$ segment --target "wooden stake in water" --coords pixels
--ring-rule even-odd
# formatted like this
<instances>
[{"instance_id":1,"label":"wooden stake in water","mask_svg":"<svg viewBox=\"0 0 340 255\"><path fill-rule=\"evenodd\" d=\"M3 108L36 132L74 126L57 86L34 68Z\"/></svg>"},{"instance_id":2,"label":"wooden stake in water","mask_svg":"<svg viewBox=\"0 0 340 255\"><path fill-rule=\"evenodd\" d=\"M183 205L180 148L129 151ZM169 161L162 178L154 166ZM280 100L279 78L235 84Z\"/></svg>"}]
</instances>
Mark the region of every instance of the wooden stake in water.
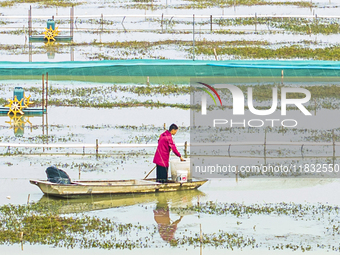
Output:
<instances>
[{"instance_id":1,"label":"wooden stake in water","mask_svg":"<svg viewBox=\"0 0 340 255\"><path fill-rule=\"evenodd\" d=\"M236 166L236 174L235 172L236 176L236 183L238 183L238 166Z\"/></svg>"},{"instance_id":2,"label":"wooden stake in water","mask_svg":"<svg viewBox=\"0 0 340 255\"><path fill-rule=\"evenodd\" d=\"M200 240L201 244L203 240L202 231L202 227L200 223Z\"/></svg>"},{"instance_id":3,"label":"wooden stake in water","mask_svg":"<svg viewBox=\"0 0 340 255\"><path fill-rule=\"evenodd\" d=\"M20 232L20 238L21 246L21 250L23 250L23 232Z\"/></svg>"},{"instance_id":4,"label":"wooden stake in water","mask_svg":"<svg viewBox=\"0 0 340 255\"><path fill-rule=\"evenodd\" d=\"M42 74L42 112L44 113L45 105L45 88L44 90L45 86L45 83L44 74ZM43 142L44 145L44 134L45 128L44 119L45 121L44 116L44 115L43 113L42 120L42 126ZM44 153L45 149L43 146L43 151Z\"/></svg>"},{"instance_id":5,"label":"wooden stake in water","mask_svg":"<svg viewBox=\"0 0 340 255\"><path fill-rule=\"evenodd\" d=\"M28 12L28 32L30 38L32 35L32 8L30 5L30 8Z\"/></svg>"},{"instance_id":6,"label":"wooden stake in water","mask_svg":"<svg viewBox=\"0 0 340 255\"><path fill-rule=\"evenodd\" d=\"M193 62L195 59L195 14L193 14Z\"/></svg>"},{"instance_id":7,"label":"wooden stake in water","mask_svg":"<svg viewBox=\"0 0 340 255\"><path fill-rule=\"evenodd\" d=\"M103 18L103 14L101 14L101 33L103 33L103 22L104 24Z\"/></svg>"},{"instance_id":8,"label":"wooden stake in water","mask_svg":"<svg viewBox=\"0 0 340 255\"><path fill-rule=\"evenodd\" d=\"M46 141L48 145L48 137L49 139L48 134L48 115L47 112L45 118L46 116ZM44 119L44 116L43 117ZM47 149L48 151L48 148Z\"/></svg>"},{"instance_id":9,"label":"wooden stake in water","mask_svg":"<svg viewBox=\"0 0 340 255\"><path fill-rule=\"evenodd\" d=\"M30 194L28 194L27 203L28 206L30 199Z\"/></svg>"},{"instance_id":10,"label":"wooden stake in water","mask_svg":"<svg viewBox=\"0 0 340 255\"><path fill-rule=\"evenodd\" d=\"M46 74L46 94L45 92L46 96L45 94L46 106L46 112L47 114L48 100L48 71Z\"/></svg>"},{"instance_id":11,"label":"wooden stake in water","mask_svg":"<svg viewBox=\"0 0 340 255\"><path fill-rule=\"evenodd\" d=\"M203 240L202 235L202 228L200 223L200 255L204 254L203 253L203 249L202 242L203 241L202 238Z\"/></svg>"},{"instance_id":12,"label":"wooden stake in water","mask_svg":"<svg viewBox=\"0 0 340 255\"><path fill-rule=\"evenodd\" d=\"M255 32L257 32L257 13L255 13Z\"/></svg>"},{"instance_id":13,"label":"wooden stake in water","mask_svg":"<svg viewBox=\"0 0 340 255\"><path fill-rule=\"evenodd\" d=\"M45 106L44 97L44 92L45 94L44 87L45 87L44 84L44 74L42 74L42 109L44 113L44 104Z\"/></svg>"},{"instance_id":14,"label":"wooden stake in water","mask_svg":"<svg viewBox=\"0 0 340 255\"><path fill-rule=\"evenodd\" d=\"M98 139L96 139L96 155L98 158Z\"/></svg>"},{"instance_id":15,"label":"wooden stake in water","mask_svg":"<svg viewBox=\"0 0 340 255\"><path fill-rule=\"evenodd\" d=\"M72 6L70 10L70 35L72 39L73 37L73 32L74 16L74 6Z\"/></svg>"},{"instance_id":16,"label":"wooden stake in water","mask_svg":"<svg viewBox=\"0 0 340 255\"><path fill-rule=\"evenodd\" d=\"M266 157L266 145L267 135L267 131L265 128L265 132L264 143L264 157Z\"/></svg>"},{"instance_id":17,"label":"wooden stake in water","mask_svg":"<svg viewBox=\"0 0 340 255\"><path fill-rule=\"evenodd\" d=\"M317 104L316 99L314 99L315 109L314 113L316 116Z\"/></svg>"},{"instance_id":18,"label":"wooden stake in water","mask_svg":"<svg viewBox=\"0 0 340 255\"><path fill-rule=\"evenodd\" d=\"M334 128L332 131L332 135L333 149L333 157L335 157L335 139Z\"/></svg>"},{"instance_id":19,"label":"wooden stake in water","mask_svg":"<svg viewBox=\"0 0 340 255\"><path fill-rule=\"evenodd\" d=\"M216 61L218 60L216 50L215 48L213 49Z\"/></svg>"},{"instance_id":20,"label":"wooden stake in water","mask_svg":"<svg viewBox=\"0 0 340 255\"><path fill-rule=\"evenodd\" d=\"M185 141L184 148L184 152L185 156L183 157L187 158L187 141Z\"/></svg>"}]
</instances>

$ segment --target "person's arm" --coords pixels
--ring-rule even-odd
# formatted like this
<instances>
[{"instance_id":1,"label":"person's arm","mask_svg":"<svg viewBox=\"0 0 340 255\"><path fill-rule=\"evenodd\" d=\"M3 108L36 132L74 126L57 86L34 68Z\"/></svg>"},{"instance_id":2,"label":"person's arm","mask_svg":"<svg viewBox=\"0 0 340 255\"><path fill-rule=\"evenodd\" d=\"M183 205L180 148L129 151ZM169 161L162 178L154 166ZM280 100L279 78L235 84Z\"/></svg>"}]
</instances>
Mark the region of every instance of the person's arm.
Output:
<instances>
[{"instance_id":1,"label":"person's arm","mask_svg":"<svg viewBox=\"0 0 340 255\"><path fill-rule=\"evenodd\" d=\"M185 161L181 155L178 151L175 144L174 143L172 137L169 139L169 145L172 150L176 156L180 157L181 162L182 161Z\"/></svg>"}]
</instances>

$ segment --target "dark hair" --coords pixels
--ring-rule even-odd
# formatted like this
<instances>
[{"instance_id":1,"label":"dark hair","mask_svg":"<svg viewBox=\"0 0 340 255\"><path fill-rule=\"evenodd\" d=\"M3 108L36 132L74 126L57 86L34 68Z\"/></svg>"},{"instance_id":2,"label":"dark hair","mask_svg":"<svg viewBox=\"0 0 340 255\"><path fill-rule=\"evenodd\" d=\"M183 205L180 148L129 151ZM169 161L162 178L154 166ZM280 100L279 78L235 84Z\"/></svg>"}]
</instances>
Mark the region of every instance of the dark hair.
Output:
<instances>
[{"instance_id":1,"label":"dark hair","mask_svg":"<svg viewBox=\"0 0 340 255\"><path fill-rule=\"evenodd\" d=\"M175 124L171 124L169 128L169 132L171 132L171 130L177 130L178 128L179 127Z\"/></svg>"}]
</instances>

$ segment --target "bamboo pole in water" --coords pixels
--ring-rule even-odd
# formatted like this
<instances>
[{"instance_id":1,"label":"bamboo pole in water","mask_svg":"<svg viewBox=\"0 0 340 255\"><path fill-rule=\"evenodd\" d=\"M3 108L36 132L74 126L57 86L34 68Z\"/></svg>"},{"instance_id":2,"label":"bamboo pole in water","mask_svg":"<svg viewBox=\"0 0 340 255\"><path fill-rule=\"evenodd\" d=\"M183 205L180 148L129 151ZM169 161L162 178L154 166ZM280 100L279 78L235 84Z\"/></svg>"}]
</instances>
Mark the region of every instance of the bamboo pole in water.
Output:
<instances>
[{"instance_id":1,"label":"bamboo pole in water","mask_svg":"<svg viewBox=\"0 0 340 255\"><path fill-rule=\"evenodd\" d=\"M46 108L46 112L47 114L48 100L48 71L46 74L46 87L45 98Z\"/></svg>"},{"instance_id":2,"label":"bamboo pole in water","mask_svg":"<svg viewBox=\"0 0 340 255\"><path fill-rule=\"evenodd\" d=\"M42 74L42 109L44 112L44 86L45 88L44 83L44 74Z\"/></svg>"}]
</instances>

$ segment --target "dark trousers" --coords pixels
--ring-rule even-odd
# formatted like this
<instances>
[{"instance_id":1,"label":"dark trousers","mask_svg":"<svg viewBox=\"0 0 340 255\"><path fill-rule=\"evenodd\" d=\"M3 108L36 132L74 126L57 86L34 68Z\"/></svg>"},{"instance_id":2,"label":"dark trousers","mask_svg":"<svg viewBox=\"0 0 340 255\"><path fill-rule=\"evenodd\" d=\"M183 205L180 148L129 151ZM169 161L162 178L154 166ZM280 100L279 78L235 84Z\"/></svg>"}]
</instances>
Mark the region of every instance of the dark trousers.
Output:
<instances>
[{"instance_id":1,"label":"dark trousers","mask_svg":"<svg viewBox=\"0 0 340 255\"><path fill-rule=\"evenodd\" d=\"M156 165L156 181L159 182L163 183L167 182L168 176L168 167L164 167L162 166Z\"/></svg>"}]
</instances>

